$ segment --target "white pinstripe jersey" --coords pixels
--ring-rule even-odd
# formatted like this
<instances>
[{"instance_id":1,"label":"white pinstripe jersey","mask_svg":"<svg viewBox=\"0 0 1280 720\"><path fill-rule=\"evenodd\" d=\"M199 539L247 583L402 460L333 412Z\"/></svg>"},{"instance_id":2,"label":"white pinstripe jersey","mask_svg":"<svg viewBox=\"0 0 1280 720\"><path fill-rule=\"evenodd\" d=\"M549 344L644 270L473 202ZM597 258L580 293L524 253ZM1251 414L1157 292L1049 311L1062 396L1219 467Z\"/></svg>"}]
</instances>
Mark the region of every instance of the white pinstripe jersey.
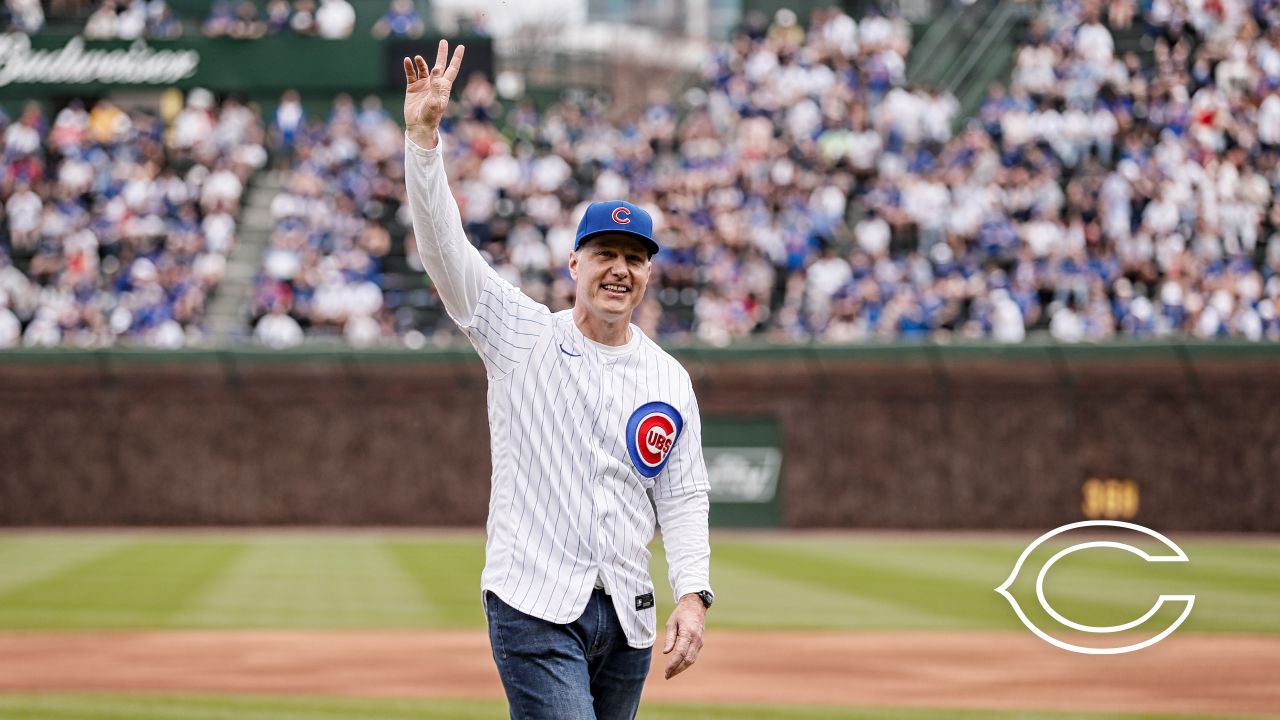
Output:
<instances>
[{"instance_id":1,"label":"white pinstripe jersey","mask_svg":"<svg viewBox=\"0 0 1280 720\"><path fill-rule=\"evenodd\" d=\"M406 140L406 179L420 254L449 311L483 358L489 381L487 400L493 465L483 586L523 613L564 624L580 616L599 577L610 595L631 646L650 647L657 636L648 545L654 534L655 514L645 490L651 490L662 526L674 597L708 589L707 476L702 455L699 411L688 374L679 363L633 325L629 343L613 348L584 337L568 310L554 314L497 275L464 238L456 204L447 186L440 148L427 151Z\"/></svg>"}]
</instances>

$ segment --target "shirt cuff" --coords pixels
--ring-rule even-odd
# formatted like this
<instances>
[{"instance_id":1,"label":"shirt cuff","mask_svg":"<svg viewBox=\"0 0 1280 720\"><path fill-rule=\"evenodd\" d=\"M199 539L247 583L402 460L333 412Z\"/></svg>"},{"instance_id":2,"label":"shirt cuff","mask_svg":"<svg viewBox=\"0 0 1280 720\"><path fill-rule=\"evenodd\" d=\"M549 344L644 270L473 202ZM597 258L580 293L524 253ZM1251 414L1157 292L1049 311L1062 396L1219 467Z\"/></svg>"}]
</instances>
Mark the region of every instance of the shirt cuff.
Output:
<instances>
[{"instance_id":1,"label":"shirt cuff","mask_svg":"<svg viewBox=\"0 0 1280 720\"><path fill-rule=\"evenodd\" d=\"M414 142L409 136L408 131L405 131L405 138L406 148L411 152L421 157L428 158L439 156L441 153L443 142L443 134L437 131L438 138L436 147L431 149L424 148Z\"/></svg>"},{"instance_id":2,"label":"shirt cuff","mask_svg":"<svg viewBox=\"0 0 1280 720\"><path fill-rule=\"evenodd\" d=\"M675 600L678 603L680 599L687 595L697 593L705 590L714 593L708 582L692 582L687 584L682 585L680 589L676 591Z\"/></svg>"}]
</instances>

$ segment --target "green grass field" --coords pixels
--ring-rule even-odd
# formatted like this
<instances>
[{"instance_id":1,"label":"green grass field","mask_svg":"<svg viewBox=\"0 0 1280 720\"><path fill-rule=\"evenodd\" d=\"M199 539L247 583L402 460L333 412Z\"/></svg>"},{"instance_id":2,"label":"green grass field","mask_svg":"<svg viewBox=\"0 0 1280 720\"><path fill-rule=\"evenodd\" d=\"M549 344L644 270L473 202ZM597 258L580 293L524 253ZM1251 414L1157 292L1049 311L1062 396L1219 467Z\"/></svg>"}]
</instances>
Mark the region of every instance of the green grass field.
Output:
<instances>
[{"instance_id":1,"label":"green grass field","mask_svg":"<svg viewBox=\"0 0 1280 720\"><path fill-rule=\"evenodd\" d=\"M481 536L247 532L243 533L68 533L0 534L0 629L329 628L483 628L478 586L484 551ZM1004 580L1028 540L971 536L886 539L864 536L734 535L714 539L713 582L718 594L713 627L765 629L1020 629L1008 603L991 590ZM1082 622L1124 621L1142 613L1160 592L1196 593L1197 605L1185 631L1280 632L1280 541L1194 539L1180 543L1192 559L1187 564L1148 565L1126 553L1106 549L1082 553L1058 564L1047 585L1055 604ZM655 543L653 569L662 618L671 604L660 543Z\"/></svg>"},{"instance_id":2,"label":"green grass field","mask_svg":"<svg viewBox=\"0 0 1280 720\"><path fill-rule=\"evenodd\" d=\"M0 533L0 630L287 628L483 628L477 583L484 556L481 535L457 535L250 531L219 533ZM713 580L718 596L710 629L1022 629L1005 600L995 593L1031 536L927 535L916 537L722 534L714 538ZM1190 538L1179 540L1192 562L1155 568L1124 552L1099 550L1065 559L1050 577L1048 588L1057 608L1082 623L1120 623L1141 614L1160 592L1197 594L1196 609L1181 632L1280 633L1280 540ZM232 718L353 720L357 718L501 718L501 703L271 698L75 695L0 695L0 719ZM938 717L1055 720L1104 716L1057 713L1019 713L653 705L641 713L644 718L878 718L911 720ZM655 544L654 576L658 581L660 619L671 607L660 544Z\"/></svg>"}]
</instances>

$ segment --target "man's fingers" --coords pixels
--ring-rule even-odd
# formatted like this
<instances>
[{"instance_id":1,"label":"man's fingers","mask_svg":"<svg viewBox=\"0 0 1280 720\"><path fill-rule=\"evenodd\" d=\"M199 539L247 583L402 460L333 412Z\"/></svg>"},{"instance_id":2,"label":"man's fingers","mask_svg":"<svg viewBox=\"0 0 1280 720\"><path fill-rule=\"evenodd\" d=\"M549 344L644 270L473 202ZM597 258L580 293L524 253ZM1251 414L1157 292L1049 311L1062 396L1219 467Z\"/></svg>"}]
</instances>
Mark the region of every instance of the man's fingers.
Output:
<instances>
[{"instance_id":1,"label":"man's fingers","mask_svg":"<svg viewBox=\"0 0 1280 720\"><path fill-rule=\"evenodd\" d=\"M455 50L449 65L444 74L444 78L451 83L455 80L459 72L460 67L465 51L465 45L458 45Z\"/></svg>"},{"instance_id":2,"label":"man's fingers","mask_svg":"<svg viewBox=\"0 0 1280 720\"><path fill-rule=\"evenodd\" d=\"M438 45L438 50L436 59L432 69L432 74L437 75L441 75L444 71L446 63L448 59L448 45L446 40L442 39Z\"/></svg>"},{"instance_id":3,"label":"man's fingers","mask_svg":"<svg viewBox=\"0 0 1280 720\"><path fill-rule=\"evenodd\" d=\"M677 634L676 626L669 622L666 629L666 634L663 652L665 654L670 653L674 647Z\"/></svg>"},{"instance_id":4,"label":"man's fingers","mask_svg":"<svg viewBox=\"0 0 1280 720\"><path fill-rule=\"evenodd\" d=\"M407 84L411 84L416 81L416 74L413 63L410 58L406 57L403 60L403 65Z\"/></svg>"},{"instance_id":5,"label":"man's fingers","mask_svg":"<svg viewBox=\"0 0 1280 720\"><path fill-rule=\"evenodd\" d=\"M416 67L418 79L423 79L428 76L429 72L425 59L420 55L415 55L414 62Z\"/></svg>"},{"instance_id":6,"label":"man's fingers","mask_svg":"<svg viewBox=\"0 0 1280 720\"><path fill-rule=\"evenodd\" d=\"M666 669L665 678L669 679L689 668L697 662L698 650L696 646L692 645L682 654L679 651L673 656Z\"/></svg>"},{"instance_id":7,"label":"man's fingers","mask_svg":"<svg viewBox=\"0 0 1280 720\"><path fill-rule=\"evenodd\" d=\"M668 665L665 671L665 678L670 679L684 670L690 665L687 659L676 655Z\"/></svg>"},{"instance_id":8,"label":"man's fingers","mask_svg":"<svg viewBox=\"0 0 1280 720\"><path fill-rule=\"evenodd\" d=\"M686 656L687 665L692 665L697 662L698 657L701 647L701 641L690 642L690 644Z\"/></svg>"},{"instance_id":9,"label":"man's fingers","mask_svg":"<svg viewBox=\"0 0 1280 720\"><path fill-rule=\"evenodd\" d=\"M682 657L677 654L671 658L665 669L665 678L669 679L681 671L686 662L685 658Z\"/></svg>"},{"instance_id":10,"label":"man's fingers","mask_svg":"<svg viewBox=\"0 0 1280 720\"><path fill-rule=\"evenodd\" d=\"M681 632L676 639L674 650L674 657L687 662L690 650L690 638Z\"/></svg>"}]
</instances>

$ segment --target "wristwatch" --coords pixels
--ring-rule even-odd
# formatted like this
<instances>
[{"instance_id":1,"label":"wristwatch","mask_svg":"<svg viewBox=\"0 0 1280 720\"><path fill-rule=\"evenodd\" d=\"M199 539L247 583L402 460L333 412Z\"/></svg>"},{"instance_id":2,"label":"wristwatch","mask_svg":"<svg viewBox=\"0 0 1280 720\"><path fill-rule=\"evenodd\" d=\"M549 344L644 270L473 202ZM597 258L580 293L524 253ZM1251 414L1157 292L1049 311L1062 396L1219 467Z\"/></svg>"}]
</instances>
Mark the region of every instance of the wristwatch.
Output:
<instances>
[{"instance_id":1,"label":"wristwatch","mask_svg":"<svg viewBox=\"0 0 1280 720\"><path fill-rule=\"evenodd\" d=\"M705 608L710 608L714 601L714 594L709 590L703 590L696 593L696 594L701 600Z\"/></svg>"}]
</instances>

